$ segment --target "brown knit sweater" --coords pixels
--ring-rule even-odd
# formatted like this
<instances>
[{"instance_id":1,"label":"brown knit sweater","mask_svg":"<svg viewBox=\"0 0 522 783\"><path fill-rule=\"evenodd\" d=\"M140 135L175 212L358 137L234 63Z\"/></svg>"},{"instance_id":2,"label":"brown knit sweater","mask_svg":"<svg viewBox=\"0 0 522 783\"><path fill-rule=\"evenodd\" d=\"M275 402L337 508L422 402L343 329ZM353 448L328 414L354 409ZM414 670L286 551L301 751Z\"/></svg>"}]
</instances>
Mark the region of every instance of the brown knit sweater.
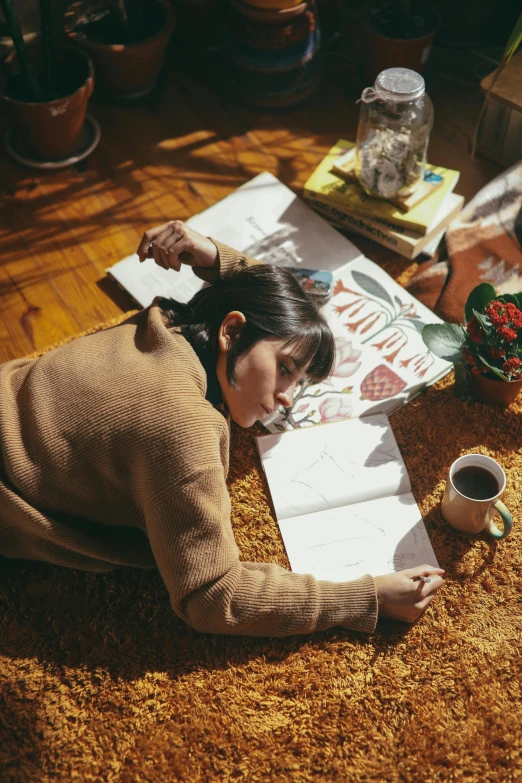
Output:
<instances>
[{"instance_id":1,"label":"brown knit sweater","mask_svg":"<svg viewBox=\"0 0 522 783\"><path fill-rule=\"evenodd\" d=\"M107 571L117 566L158 567L169 593L174 612L197 630L216 633L279 636L317 631L338 625L367 632L374 631L378 613L374 583L370 575L349 583L332 583L289 572L274 564L241 562L230 523L230 502L226 484L229 449L229 420L206 399L207 377L198 357L182 335L166 326L159 306L155 303L118 326L75 340L36 359L19 359L0 365L0 553L8 557L40 560L93 571ZM218 242L221 275L247 265L250 260ZM208 279L210 270L201 270L200 276Z\"/></svg>"}]
</instances>

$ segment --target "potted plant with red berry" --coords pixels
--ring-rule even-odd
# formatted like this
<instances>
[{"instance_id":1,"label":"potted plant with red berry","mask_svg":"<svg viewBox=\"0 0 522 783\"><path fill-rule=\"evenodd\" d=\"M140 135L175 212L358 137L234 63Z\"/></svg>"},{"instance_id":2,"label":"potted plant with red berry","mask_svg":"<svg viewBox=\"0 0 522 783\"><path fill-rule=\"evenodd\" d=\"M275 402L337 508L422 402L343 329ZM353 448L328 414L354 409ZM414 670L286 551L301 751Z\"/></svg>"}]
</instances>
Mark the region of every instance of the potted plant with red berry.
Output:
<instances>
[{"instance_id":1,"label":"potted plant with red berry","mask_svg":"<svg viewBox=\"0 0 522 783\"><path fill-rule=\"evenodd\" d=\"M497 294L493 286L488 283L482 283L473 289L467 300L465 308L465 324L433 324L425 326L422 333L423 340L431 352L455 365L455 392L460 396L468 396L469 390L481 401L506 407L513 401L522 389L522 294Z\"/></svg>"}]
</instances>

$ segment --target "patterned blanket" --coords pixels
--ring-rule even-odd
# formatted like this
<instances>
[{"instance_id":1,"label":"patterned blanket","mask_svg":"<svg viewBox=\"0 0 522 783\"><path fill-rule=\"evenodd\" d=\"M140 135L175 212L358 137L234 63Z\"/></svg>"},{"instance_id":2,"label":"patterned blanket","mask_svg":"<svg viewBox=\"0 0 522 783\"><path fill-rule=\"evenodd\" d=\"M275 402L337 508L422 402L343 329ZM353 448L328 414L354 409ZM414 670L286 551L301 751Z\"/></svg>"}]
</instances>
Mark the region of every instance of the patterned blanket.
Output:
<instances>
[{"instance_id":1,"label":"patterned blanket","mask_svg":"<svg viewBox=\"0 0 522 783\"><path fill-rule=\"evenodd\" d=\"M447 232L445 244L437 256L421 265L408 286L408 290L422 302L444 319L453 322L462 322L464 318L464 305L471 290L481 282L490 282L501 293L517 293L522 291L522 162L519 162L490 182L469 202Z\"/></svg>"}]
</instances>

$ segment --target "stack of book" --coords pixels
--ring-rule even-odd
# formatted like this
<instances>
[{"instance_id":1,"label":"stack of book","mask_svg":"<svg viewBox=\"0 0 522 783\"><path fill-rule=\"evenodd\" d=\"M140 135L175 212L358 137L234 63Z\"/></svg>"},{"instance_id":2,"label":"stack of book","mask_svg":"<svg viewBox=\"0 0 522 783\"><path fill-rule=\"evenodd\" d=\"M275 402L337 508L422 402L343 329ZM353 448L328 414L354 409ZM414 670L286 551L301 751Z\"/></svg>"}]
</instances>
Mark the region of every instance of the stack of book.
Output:
<instances>
[{"instance_id":1,"label":"stack of book","mask_svg":"<svg viewBox=\"0 0 522 783\"><path fill-rule=\"evenodd\" d=\"M464 203L464 197L452 193L459 179L459 172L427 164L424 179L410 196L389 201L376 199L367 195L357 183L354 168L355 144L341 139L330 151L304 185L303 195L308 204L322 215L334 226L366 236L382 245L391 249L409 259L413 259L422 252L433 255L449 224L457 217Z\"/></svg>"}]
</instances>

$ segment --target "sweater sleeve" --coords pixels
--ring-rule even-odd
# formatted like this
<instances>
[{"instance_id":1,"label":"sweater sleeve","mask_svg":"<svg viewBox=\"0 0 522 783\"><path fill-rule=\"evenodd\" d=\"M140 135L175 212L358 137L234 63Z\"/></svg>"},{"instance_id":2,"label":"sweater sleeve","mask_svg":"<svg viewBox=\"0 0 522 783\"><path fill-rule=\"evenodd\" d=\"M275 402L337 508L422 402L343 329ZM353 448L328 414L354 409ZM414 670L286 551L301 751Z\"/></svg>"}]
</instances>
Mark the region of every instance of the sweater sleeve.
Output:
<instances>
[{"instance_id":1,"label":"sweater sleeve","mask_svg":"<svg viewBox=\"0 0 522 783\"><path fill-rule=\"evenodd\" d=\"M261 263L250 257L216 240L210 238L218 250L219 260L219 265L213 268L197 267L193 267L193 272L201 279L212 284L218 277L223 277L246 268L249 266Z\"/></svg>"},{"instance_id":2,"label":"sweater sleeve","mask_svg":"<svg viewBox=\"0 0 522 783\"><path fill-rule=\"evenodd\" d=\"M368 575L352 582L338 583L317 580L312 576L293 573L275 564L240 562L230 520L230 503L222 466L202 469L172 491L172 499L146 509L146 522L150 543L160 572L169 592L173 610L193 628L202 632L258 636L283 636L321 631L334 626L341 626L358 631L373 632L377 619L377 600L373 578Z\"/></svg>"}]
</instances>

